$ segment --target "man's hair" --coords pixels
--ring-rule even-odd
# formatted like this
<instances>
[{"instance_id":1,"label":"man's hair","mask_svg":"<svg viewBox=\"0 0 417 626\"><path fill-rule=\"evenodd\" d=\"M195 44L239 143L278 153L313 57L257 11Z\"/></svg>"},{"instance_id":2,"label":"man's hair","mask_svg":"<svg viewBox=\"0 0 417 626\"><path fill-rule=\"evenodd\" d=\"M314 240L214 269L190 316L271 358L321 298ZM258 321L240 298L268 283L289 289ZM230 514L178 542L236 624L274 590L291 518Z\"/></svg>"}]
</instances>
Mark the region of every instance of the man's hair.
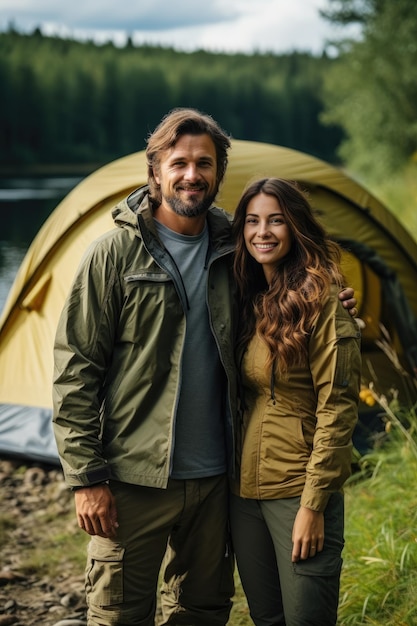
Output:
<instances>
[{"instance_id":1,"label":"man's hair","mask_svg":"<svg viewBox=\"0 0 417 626\"><path fill-rule=\"evenodd\" d=\"M159 205L162 200L160 188L155 179L155 172L158 173L160 164L161 153L175 146L179 138L184 135L209 135L215 146L217 164L216 183L216 193L224 177L226 171L228 160L227 152L230 147L230 139L224 130L216 123L212 117L195 109L189 108L175 108L167 114L149 137L147 143L146 153L148 169L148 181L151 200Z\"/></svg>"}]
</instances>

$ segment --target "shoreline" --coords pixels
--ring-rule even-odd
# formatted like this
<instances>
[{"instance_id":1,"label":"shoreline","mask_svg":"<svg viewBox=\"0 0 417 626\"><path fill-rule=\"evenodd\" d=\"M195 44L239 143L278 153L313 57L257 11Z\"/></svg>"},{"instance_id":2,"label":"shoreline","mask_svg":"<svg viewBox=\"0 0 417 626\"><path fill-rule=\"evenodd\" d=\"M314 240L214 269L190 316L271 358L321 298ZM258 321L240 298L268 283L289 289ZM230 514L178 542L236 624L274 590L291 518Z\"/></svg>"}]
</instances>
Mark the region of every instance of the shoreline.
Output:
<instances>
[{"instance_id":1,"label":"shoreline","mask_svg":"<svg viewBox=\"0 0 417 626\"><path fill-rule=\"evenodd\" d=\"M0 178L48 177L71 176L87 176L108 163L103 161L102 163L70 164L72 163L64 164L57 163L47 164L36 164L16 166L10 166L0 165Z\"/></svg>"}]
</instances>

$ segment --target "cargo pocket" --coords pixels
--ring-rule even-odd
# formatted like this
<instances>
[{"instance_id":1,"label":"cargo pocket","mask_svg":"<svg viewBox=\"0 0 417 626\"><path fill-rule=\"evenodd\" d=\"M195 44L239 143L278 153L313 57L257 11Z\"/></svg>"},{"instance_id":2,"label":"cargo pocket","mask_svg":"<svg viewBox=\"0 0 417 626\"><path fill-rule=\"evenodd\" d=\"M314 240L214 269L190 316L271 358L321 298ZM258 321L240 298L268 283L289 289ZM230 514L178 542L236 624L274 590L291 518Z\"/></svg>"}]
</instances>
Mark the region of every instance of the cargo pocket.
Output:
<instances>
[{"instance_id":1,"label":"cargo pocket","mask_svg":"<svg viewBox=\"0 0 417 626\"><path fill-rule=\"evenodd\" d=\"M314 557L303 560L293 564L293 570L297 575L316 576L327 578L335 578L340 577L343 561L340 555L336 554L329 554L325 552L321 552Z\"/></svg>"},{"instance_id":2,"label":"cargo pocket","mask_svg":"<svg viewBox=\"0 0 417 626\"><path fill-rule=\"evenodd\" d=\"M94 537L90 542L88 546L87 560L85 580L88 603L97 606L104 607L122 603L123 601L123 560L125 549L119 545L112 543L105 539Z\"/></svg>"}]
</instances>

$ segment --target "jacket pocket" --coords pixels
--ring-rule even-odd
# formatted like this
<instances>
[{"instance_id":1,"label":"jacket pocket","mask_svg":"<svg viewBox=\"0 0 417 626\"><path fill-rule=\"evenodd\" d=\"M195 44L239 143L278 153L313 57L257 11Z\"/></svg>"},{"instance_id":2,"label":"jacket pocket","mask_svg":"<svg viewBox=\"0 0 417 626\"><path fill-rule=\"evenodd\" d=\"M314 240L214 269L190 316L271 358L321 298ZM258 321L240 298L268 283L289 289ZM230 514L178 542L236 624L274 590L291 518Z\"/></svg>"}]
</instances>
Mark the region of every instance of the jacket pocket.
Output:
<instances>
[{"instance_id":1,"label":"jacket pocket","mask_svg":"<svg viewBox=\"0 0 417 626\"><path fill-rule=\"evenodd\" d=\"M162 272L147 270L142 270L135 273L124 276L124 280L127 284L132 283L139 281L146 281L159 283L164 282L172 282L171 278L166 272Z\"/></svg>"},{"instance_id":2,"label":"jacket pocket","mask_svg":"<svg viewBox=\"0 0 417 626\"><path fill-rule=\"evenodd\" d=\"M342 387L348 387L352 376L352 355L357 355L360 351L360 338L361 336L359 328L354 320L338 317L336 317L337 358L335 377L335 385Z\"/></svg>"},{"instance_id":3,"label":"jacket pocket","mask_svg":"<svg viewBox=\"0 0 417 626\"><path fill-rule=\"evenodd\" d=\"M86 591L88 595L88 599L91 604L102 607L123 603L123 561L125 550L124 548L105 539L95 537L89 542L86 570Z\"/></svg>"},{"instance_id":4,"label":"jacket pocket","mask_svg":"<svg viewBox=\"0 0 417 626\"><path fill-rule=\"evenodd\" d=\"M167 316L167 308L170 312L169 319L174 316L173 323L184 314L176 291L175 284L168 274L164 272L150 271L143 270L124 276L124 282L123 305L118 322L118 338L121 343L136 344L142 349L144 343L148 342L149 334L158 333L161 328L169 325L163 322ZM172 326L170 326L172 334Z\"/></svg>"}]
</instances>

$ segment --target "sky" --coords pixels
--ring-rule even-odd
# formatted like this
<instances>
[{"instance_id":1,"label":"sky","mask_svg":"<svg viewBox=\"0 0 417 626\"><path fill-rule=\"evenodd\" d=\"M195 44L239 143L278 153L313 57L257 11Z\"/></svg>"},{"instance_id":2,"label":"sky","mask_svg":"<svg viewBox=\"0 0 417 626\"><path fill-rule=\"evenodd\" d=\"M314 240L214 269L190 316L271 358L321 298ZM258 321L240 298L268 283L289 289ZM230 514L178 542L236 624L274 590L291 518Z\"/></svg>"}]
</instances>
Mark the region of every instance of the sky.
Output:
<instances>
[{"instance_id":1,"label":"sky","mask_svg":"<svg viewBox=\"0 0 417 626\"><path fill-rule=\"evenodd\" d=\"M38 26L46 36L51 34L84 39L89 38L99 43L111 40L118 45L124 45L128 34L136 44L172 46L178 50L187 51L203 49L215 52L236 53L271 52L279 54L296 50L318 54L322 52L326 41L339 34L336 29L319 15L319 9L329 8L329 0L69 0L0 0L0 30L5 31L12 24L19 32L30 32Z\"/></svg>"}]
</instances>

